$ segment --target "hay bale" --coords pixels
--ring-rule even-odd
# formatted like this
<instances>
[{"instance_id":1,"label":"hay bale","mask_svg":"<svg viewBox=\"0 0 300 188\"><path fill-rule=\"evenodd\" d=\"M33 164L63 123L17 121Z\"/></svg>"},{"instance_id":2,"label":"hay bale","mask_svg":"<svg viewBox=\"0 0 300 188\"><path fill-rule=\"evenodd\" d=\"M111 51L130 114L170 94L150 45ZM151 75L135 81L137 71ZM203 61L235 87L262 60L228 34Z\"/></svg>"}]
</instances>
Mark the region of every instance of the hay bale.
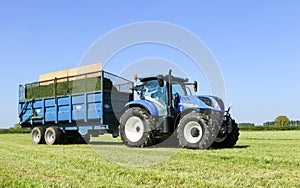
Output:
<instances>
[{"instance_id":1,"label":"hay bale","mask_svg":"<svg viewBox=\"0 0 300 188\"><path fill-rule=\"evenodd\" d=\"M82 74L86 74L94 72L103 70L103 64L101 63L95 63L97 64L92 64L84 66L76 67L78 68L73 68L65 70L61 70L59 71L42 74L39 77L39 81L41 82L54 79L57 78L57 79L62 78L71 77ZM100 75L96 73L96 75L90 75L91 77L95 77ZM71 79L75 79L77 78L73 78ZM50 83L46 83L44 84L48 84Z\"/></svg>"}]
</instances>

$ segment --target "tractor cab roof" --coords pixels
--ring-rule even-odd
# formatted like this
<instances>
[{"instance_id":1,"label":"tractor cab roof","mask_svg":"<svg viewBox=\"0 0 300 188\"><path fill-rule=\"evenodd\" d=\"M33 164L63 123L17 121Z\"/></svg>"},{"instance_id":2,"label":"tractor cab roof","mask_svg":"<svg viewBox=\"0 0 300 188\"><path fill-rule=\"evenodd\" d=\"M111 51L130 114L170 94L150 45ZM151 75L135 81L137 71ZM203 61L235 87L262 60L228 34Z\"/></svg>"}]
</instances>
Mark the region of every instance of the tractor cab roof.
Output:
<instances>
[{"instance_id":1,"label":"tractor cab roof","mask_svg":"<svg viewBox=\"0 0 300 188\"><path fill-rule=\"evenodd\" d=\"M140 81L142 82L146 82L152 80L158 80L159 78L161 79L165 79L163 80L168 81L168 77L169 77L168 75L162 76L164 75L158 75L154 76L151 76L139 78ZM173 82L187 82L189 81L188 78L183 78L171 76Z\"/></svg>"}]
</instances>

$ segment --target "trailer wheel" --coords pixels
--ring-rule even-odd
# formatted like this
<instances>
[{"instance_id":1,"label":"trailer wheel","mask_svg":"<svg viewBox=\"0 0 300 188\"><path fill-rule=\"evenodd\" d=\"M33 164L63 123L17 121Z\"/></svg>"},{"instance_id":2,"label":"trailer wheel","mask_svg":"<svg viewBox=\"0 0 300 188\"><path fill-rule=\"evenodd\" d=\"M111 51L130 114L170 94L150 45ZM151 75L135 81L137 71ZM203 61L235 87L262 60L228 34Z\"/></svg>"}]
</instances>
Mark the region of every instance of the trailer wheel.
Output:
<instances>
[{"instance_id":1,"label":"trailer wheel","mask_svg":"<svg viewBox=\"0 0 300 188\"><path fill-rule=\"evenodd\" d=\"M64 142L64 138L65 138L63 134L63 131L59 128L56 126L52 126L48 128L47 127L45 134L45 140L47 144L52 145L56 144L60 144Z\"/></svg>"},{"instance_id":2,"label":"trailer wheel","mask_svg":"<svg viewBox=\"0 0 300 188\"><path fill-rule=\"evenodd\" d=\"M226 126L230 126L232 130L231 131L229 134L224 134L226 135L219 133L217 136L213 144L212 143L212 147L219 148L230 148L234 146L237 142L239 138L239 129L237 124L234 119L230 119L229 121L230 125L226 125Z\"/></svg>"},{"instance_id":3,"label":"trailer wheel","mask_svg":"<svg viewBox=\"0 0 300 188\"><path fill-rule=\"evenodd\" d=\"M154 121L153 117L144 109L139 107L134 107L125 111L123 115L121 116L120 121L120 135L122 140L125 145L132 147L141 147L153 145L154 141L154 137L152 131L153 131Z\"/></svg>"},{"instance_id":4,"label":"trailer wheel","mask_svg":"<svg viewBox=\"0 0 300 188\"><path fill-rule=\"evenodd\" d=\"M213 128L212 126L213 124L211 119L207 120L203 118L205 117L200 113L194 112L191 113L186 115L180 120L177 130L177 136L179 140L180 145L185 148L196 149L205 149L209 148L214 140L215 135L213 133Z\"/></svg>"},{"instance_id":5,"label":"trailer wheel","mask_svg":"<svg viewBox=\"0 0 300 188\"><path fill-rule=\"evenodd\" d=\"M45 128L43 127L37 126L39 127L35 127L32 131L31 133L32 139L32 143L35 144L44 144L45 142L44 136L45 134Z\"/></svg>"}]
</instances>

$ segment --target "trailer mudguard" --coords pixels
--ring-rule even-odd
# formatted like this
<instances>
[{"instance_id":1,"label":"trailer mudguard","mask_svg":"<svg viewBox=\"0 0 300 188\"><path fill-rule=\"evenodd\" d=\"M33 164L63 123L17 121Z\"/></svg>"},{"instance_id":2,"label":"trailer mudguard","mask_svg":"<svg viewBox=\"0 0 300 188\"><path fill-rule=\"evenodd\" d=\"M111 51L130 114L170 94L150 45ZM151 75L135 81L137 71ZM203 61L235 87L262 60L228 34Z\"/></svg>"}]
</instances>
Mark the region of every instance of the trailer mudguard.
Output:
<instances>
[{"instance_id":1,"label":"trailer mudguard","mask_svg":"<svg viewBox=\"0 0 300 188\"><path fill-rule=\"evenodd\" d=\"M122 113L126 110L132 107L141 107L147 110L152 116L157 117L159 116L158 111L155 105L150 102L151 101L143 100L134 100L136 101L132 101L127 103L126 104L122 110Z\"/></svg>"}]
</instances>

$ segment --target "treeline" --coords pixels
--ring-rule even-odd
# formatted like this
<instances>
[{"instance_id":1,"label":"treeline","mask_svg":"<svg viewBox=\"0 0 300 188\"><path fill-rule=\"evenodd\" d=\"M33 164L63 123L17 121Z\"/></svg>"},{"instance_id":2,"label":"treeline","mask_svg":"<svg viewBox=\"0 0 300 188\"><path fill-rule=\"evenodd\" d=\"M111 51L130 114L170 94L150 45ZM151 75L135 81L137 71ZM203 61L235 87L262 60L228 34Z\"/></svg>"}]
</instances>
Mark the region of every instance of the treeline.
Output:
<instances>
[{"instance_id":1,"label":"treeline","mask_svg":"<svg viewBox=\"0 0 300 188\"><path fill-rule=\"evenodd\" d=\"M294 130L300 130L300 126L239 126L239 129L242 131L277 131Z\"/></svg>"},{"instance_id":2,"label":"treeline","mask_svg":"<svg viewBox=\"0 0 300 188\"><path fill-rule=\"evenodd\" d=\"M300 120L290 120L288 124L285 126L300 126ZM263 126L275 126L275 121L267 121L269 122L265 122L264 121Z\"/></svg>"},{"instance_id":3,"label":"treeline","mask_svg":"<svg viewBox=\"0 0 300 188\"><path fill-rule=\"evenodd\" d=\"M6 129L0 129L0 134L13 134L17 133L22 134L31 133L31 129L29 128L21 128L23 129L19 128L10 128Z\"/></svg>"},{"instance_id":4,"label":"treeline","mask_svg":"<svg viewBox=\"0 0 300 188\"><path fill-rule=\"evenodd\" d=\"M240 127L249 126L255 126L255 124L253 123L238 123L239 128Z\"/></svg>"},{"instance_id":5,"label":"treeline","mask_svg":"<svg viewBox=\"0 0 300 188\"><path fill-rule=\"evenodd\" d=\"M300 126L300 120L289 120L289 122L285 125L283 126ZM248 127L255 126L260 126L262 125L256 125L253 123L247 122L245 123L238 123L239 127L244 127L244 126ZM262 126L273 126L277 126L275 121L266 121L268 122L264 122Z\"/></svg>"},{"instance_id":6,"label":"treeline","mask_svg":"<svg viewBox=\"0 0 300 188\"><path fill-rule=\"evenodd\" d=\"M284 123L286 124L281 124L281 122L278 123L278 118L276 118L275 121L268 121L263 123L263 125L256 125L253 123L246 122L246 123L238 123L240 130L245 131L252 131L269 130L300 130L300 120L288 120L285 122ZM284 117L282 116L277 116L280 117Z\"/></svg>"}]
</instances>

